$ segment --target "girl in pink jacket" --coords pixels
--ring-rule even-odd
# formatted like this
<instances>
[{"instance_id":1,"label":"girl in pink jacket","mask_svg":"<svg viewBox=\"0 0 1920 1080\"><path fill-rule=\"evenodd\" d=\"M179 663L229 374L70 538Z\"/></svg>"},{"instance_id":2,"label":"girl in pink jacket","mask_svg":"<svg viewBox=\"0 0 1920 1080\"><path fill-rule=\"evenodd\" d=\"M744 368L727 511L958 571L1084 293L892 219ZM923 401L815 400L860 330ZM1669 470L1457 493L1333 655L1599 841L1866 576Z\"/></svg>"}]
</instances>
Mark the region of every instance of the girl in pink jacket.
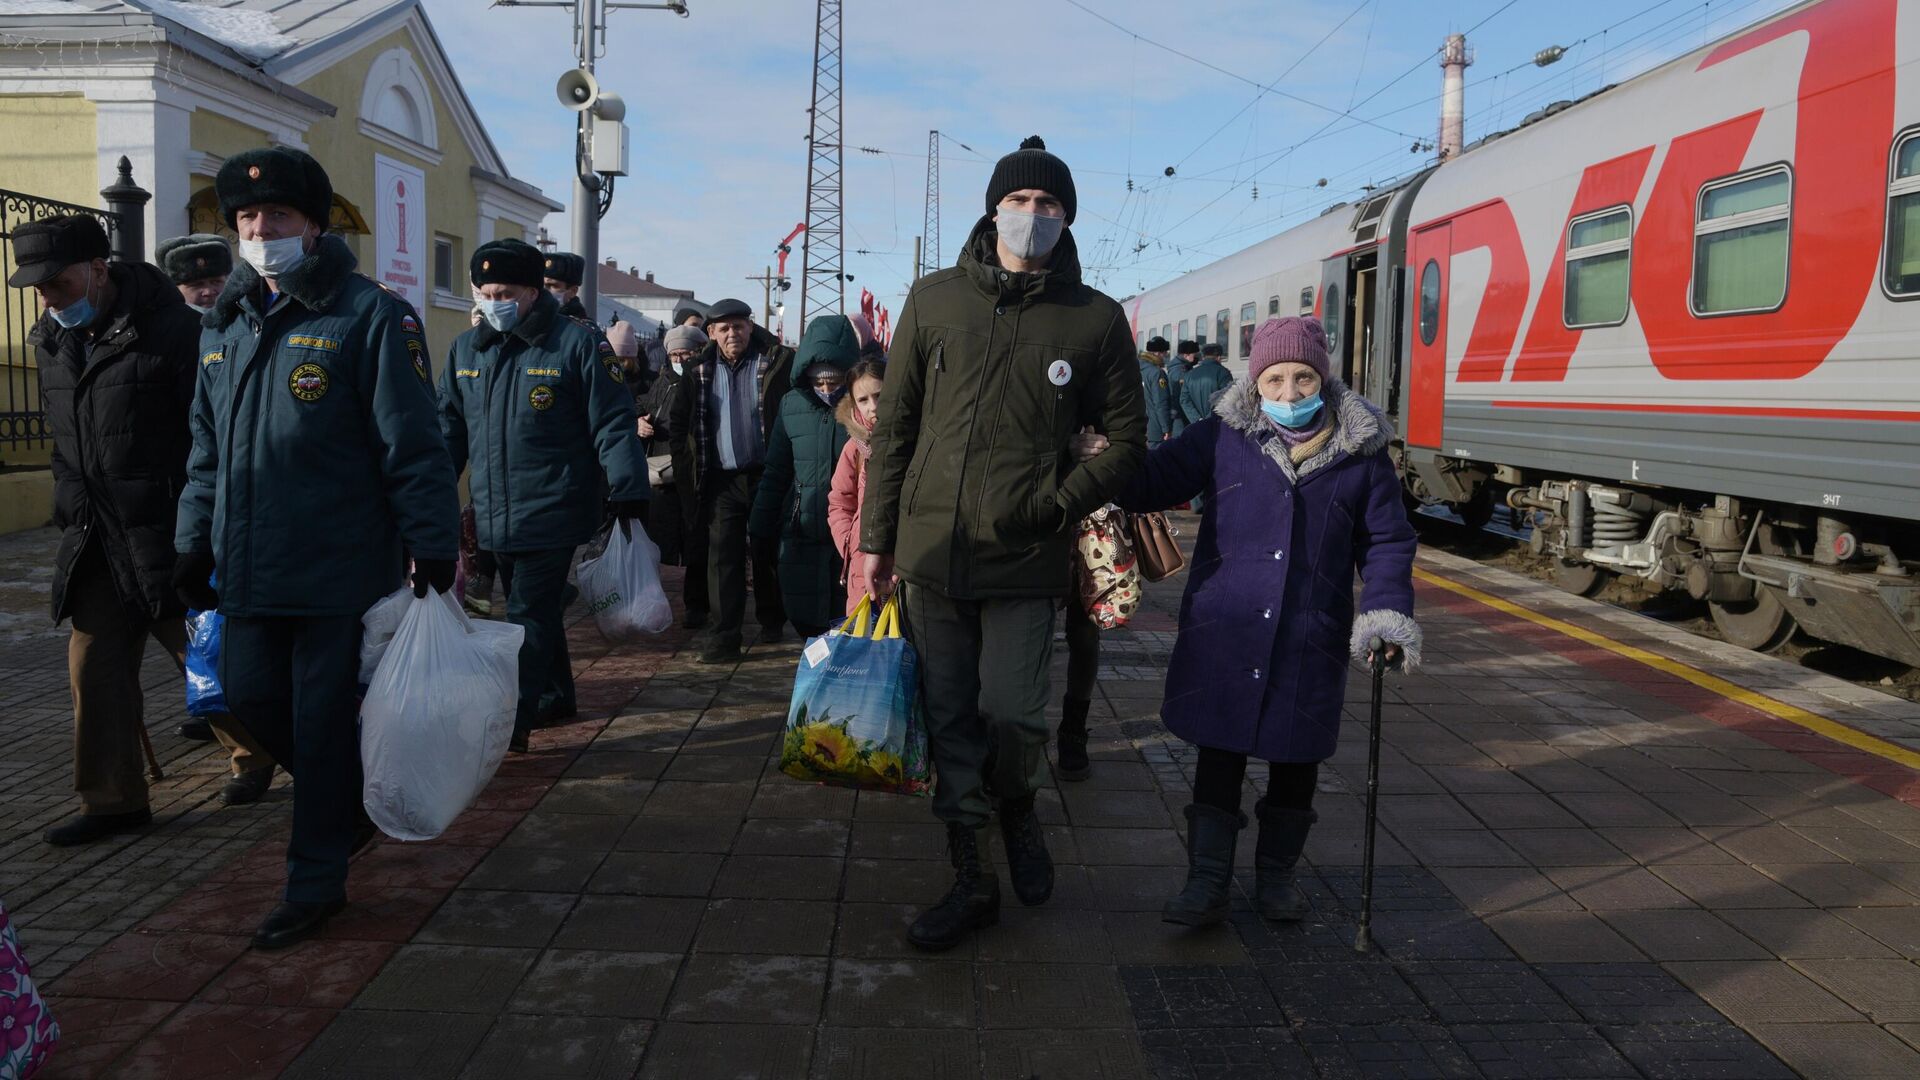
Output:
<instances>
[{"instance_id":1,"label":"girl in pink jacket","mask_svg":"<svg viewBox=\"0 0 1920 1080\"><path fill-rule=\"evenodd\" d=\"M871 585L864 571L864 562L857 550L861 527L861 511L865 494L865 477L869 451L869 443L883 385L884 362L870 360L858 363L848 372L849 391L837 407L837 417L850 436L838 460L829 493L828 516L830 530L845 569L848 615L869 592Z\"/></svg>"}]
</instances>

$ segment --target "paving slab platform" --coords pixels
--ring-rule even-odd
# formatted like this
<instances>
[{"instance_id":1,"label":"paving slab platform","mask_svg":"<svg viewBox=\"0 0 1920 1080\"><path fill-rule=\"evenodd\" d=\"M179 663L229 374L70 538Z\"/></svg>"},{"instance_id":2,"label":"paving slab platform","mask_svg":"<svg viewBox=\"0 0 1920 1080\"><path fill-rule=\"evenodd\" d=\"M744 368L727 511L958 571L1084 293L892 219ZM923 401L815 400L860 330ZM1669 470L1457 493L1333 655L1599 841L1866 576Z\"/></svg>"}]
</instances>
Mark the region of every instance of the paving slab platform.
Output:
<instances>
[{"instance_id":1,"label":"paving slab platform","mask_svg":"<svg viewBox=\"0 0 1920 1080\"><path fill-rule=\"evenodd\" d=\"M900 935L914 910L944 892L943 838L924 801L806 785L779 774L775 757L798 643L753 647L733 670L700 668L679 631L647 646L608 648L587 621L571 627L581 719L537 735L443 838L423 845L384 841L353 866L351 907L320 939L274 955L248 951L245 936L276 899L291 801L285 779L256 807L222 808L218 752L174 737L182 696L170 662L149 655L147 720L168 775L154 790L155 828L136 837L59 851L38 834L71 810L65 639L44 617L53 535L45 530L0 539L0 889L66 1035L48 1077L903 1077L1076 1078L1401 1077L1894 1078L1920 1074L1920 706L1721 644L1442 553L1423 552L1417 573L1426 665L1387 684L1374 954L1354 953L1366 761L1366 681L1355 671L1341 748L1322 773L1304 883L1316 910L1299 926L1264 925L1239 896L1229 925L1193 932L1161 923L1157 909L1183 877L1182 819L1194 755L1156 720L1181 581L1154 586L1133 626L1104 636L1092 780L1048 786L1038 803L1059 868L1054 900L1031 910L1008 898L1001 924L951 954L920 955Z\"/></svg>"}]
</instances>

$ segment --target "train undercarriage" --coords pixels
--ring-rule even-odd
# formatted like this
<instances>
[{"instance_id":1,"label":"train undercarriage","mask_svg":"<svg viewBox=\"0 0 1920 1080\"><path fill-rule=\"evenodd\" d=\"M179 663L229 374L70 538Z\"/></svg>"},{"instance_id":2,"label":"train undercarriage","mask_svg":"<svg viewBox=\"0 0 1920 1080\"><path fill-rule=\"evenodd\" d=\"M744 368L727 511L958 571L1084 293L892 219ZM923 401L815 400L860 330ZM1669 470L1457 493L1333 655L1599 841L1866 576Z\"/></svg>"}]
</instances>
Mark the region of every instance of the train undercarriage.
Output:
<instances>
[{"instance_id":1,"label":"train undercarriage","mask_svg":"<svg viewBox=\"0 0 1920 1080\"><path fill-rule=\"evenodd\" d=\"M1449 472L1437 475L1432 465L1405 471L1410 502L1444 502L1472 527L1484 526L1501 502L1531 527L1527 541L1536 554L1552 558L1554 583L1571 592L1594 596L1614 577L1639 579L1647 589L1680 591L1707 604L1714 625L1727 640L1758 651L1775 651L1800 628L1812 636L1920 668L1920 529L1909 523L1725 495L1647 487L1587 478L1539 476L1510 467L1461 462Z\"/></svg>"}]
</instances>

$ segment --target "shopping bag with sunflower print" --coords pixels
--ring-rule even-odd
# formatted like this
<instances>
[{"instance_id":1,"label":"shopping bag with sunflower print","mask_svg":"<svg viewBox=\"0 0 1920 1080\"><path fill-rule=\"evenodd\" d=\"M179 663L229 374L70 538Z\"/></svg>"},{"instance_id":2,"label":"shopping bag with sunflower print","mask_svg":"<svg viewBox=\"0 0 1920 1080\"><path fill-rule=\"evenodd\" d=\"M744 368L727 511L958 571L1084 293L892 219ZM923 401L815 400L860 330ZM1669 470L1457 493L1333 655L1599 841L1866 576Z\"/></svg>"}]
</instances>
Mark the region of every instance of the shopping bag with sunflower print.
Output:
<instances>
[{"instance_id":1,"label":"shopping bag with sunflower print","mask_svg":"<svg viewBox=\"0 0 1920 1080\"><path fill-rule=\"evenodd\" d=\"M808 642L798 666L781 759L781 771L799 779L901 794L930 795L933 782L919 692L917 653L900 634L898 600L890 599L874 619L870 597L862 601L842 626Z\"/></svg>"}]
</instances>

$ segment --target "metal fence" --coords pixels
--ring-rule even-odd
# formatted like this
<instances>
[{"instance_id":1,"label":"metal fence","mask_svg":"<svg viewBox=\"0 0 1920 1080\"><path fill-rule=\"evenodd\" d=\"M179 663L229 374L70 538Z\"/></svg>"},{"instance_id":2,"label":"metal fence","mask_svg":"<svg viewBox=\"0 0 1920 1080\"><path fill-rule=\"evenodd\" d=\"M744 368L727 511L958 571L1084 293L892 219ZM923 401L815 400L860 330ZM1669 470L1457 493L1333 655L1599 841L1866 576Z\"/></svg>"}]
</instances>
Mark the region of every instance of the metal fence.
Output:
<instances>
[{"instance_id":1,"label":"metal fence","mask_svg":"<svg viewBox=\"0 0 1920 1080\"><path fill-rule=\"evenodd\" d=\"M0 464L44 461L51 444L40 399L37 362L26 337L42 312L33 289L13 289L2 283L14 271L13 234L19 226L50 217L75 213L97 216L107 232L115 259L145 259L143 208L149 196L133 183L127 158L120 159L118 183L100 192L110 209L83 206L34 195L0 189Z\"/></svg>"}]
</instances>

